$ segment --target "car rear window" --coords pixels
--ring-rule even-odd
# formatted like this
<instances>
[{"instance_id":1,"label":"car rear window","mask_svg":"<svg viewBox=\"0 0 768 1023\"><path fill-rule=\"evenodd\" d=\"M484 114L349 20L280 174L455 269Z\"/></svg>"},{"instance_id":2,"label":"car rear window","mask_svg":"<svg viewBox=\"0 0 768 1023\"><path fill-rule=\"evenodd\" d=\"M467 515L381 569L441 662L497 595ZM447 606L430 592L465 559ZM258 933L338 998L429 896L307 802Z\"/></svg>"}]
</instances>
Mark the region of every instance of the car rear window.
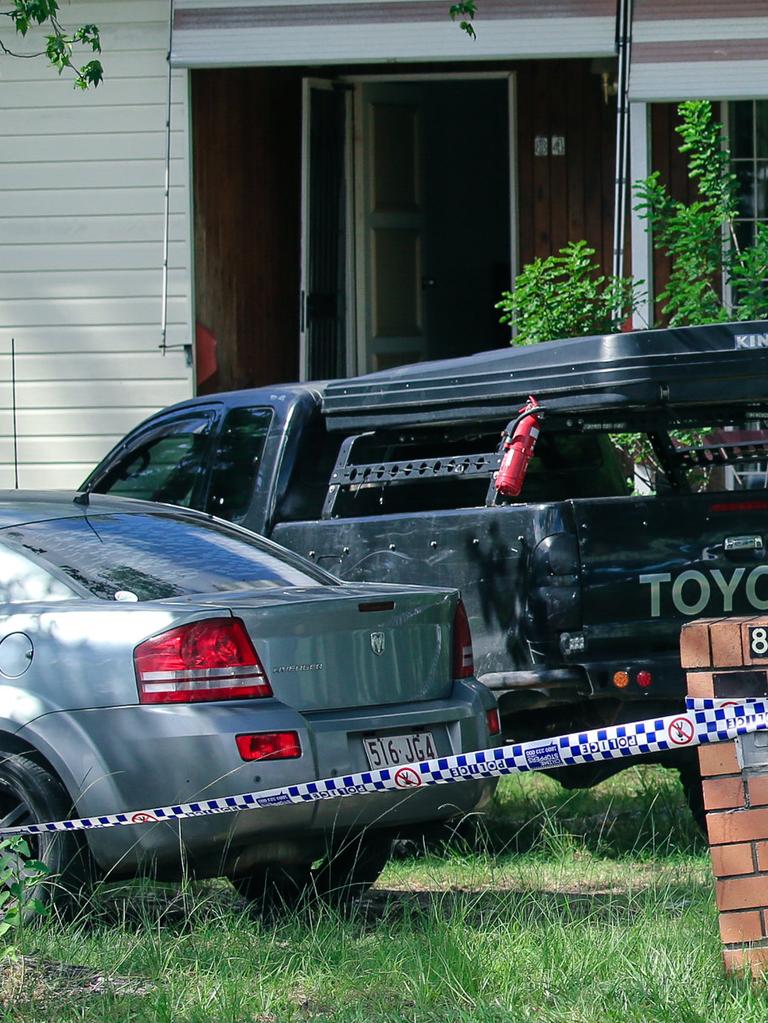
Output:
<instances>
[{"instance_id":1,"label":"car rear window","mask_svg":"<svg viewBox=\"0 0 768 1023\"><path fill-rule=\"evenodd\" d=\"M166 514L138 513L111 513L45 521L5 528L0 535L22 552L53 565L64 578L97 597L109 600L150 600L209 593L281 587L295 587L334 584L336 580L292 553L283 551L254 536L219 523Z\"/></svg>"}]
</instances>

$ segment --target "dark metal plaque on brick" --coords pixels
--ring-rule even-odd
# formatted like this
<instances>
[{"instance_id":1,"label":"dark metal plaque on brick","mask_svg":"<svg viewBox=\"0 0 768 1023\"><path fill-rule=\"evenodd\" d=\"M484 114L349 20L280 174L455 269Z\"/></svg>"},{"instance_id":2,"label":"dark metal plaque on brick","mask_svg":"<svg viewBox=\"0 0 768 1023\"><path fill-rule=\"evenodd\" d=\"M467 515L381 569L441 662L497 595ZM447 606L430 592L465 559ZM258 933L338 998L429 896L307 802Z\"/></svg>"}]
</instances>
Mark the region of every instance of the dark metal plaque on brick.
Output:
<instances>
[{"instance_id":1,"label":"dark metal plaque on brick","mask_svg":"<svg viewBox=\"0 0 768 1023\"><path fill-rule=\"evenodd\" d=\"M713 674L714 697L729 699L768 697L768 670L746 670Z\"/></svg>"}]
</instances>

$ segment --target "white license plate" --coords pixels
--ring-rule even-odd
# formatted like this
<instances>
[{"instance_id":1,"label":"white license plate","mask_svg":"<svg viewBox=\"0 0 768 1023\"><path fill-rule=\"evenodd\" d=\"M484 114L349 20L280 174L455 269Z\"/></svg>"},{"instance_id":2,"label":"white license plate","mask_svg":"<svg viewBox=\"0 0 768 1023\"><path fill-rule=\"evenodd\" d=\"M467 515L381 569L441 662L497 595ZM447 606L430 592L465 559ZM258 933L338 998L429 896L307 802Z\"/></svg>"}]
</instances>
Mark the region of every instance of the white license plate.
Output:
<instances>
[{"instance_id":1,"label":"white license plate","mask_svg":"<svg viewBox=\"0 0 768 1023\"><path fill-rule=\"evenodd\" d=\"M362 738L369 765L373 769L377 769L422 761L437 757L432 732L417 732L406 735L370 737Z\"/></svg>"}]
</instances>

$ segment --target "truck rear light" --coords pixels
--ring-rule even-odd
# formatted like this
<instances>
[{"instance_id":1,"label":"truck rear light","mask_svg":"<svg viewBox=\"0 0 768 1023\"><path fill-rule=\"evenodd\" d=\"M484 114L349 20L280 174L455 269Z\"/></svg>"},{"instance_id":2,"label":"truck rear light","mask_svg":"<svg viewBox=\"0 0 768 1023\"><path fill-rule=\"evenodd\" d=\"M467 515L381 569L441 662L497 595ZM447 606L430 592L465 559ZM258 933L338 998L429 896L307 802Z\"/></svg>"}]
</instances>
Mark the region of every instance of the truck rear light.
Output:
<instances>
[{"instance_id":1,"label":"truck rear light","mask_svg":"<svg viewBox=\"0 0 768 1023\"><path fill-rule=\"evenodd\" d=\"M617 688L622 689L626 688L629 684L629 673L626 671L616 671L612 678L613 685Z\"/></svg>"},{"instance_id":2,"label":"truck rear light","mask_svg":"<svg viewBox=\"0 0 768 1023\"><path fill-rule=\"evenodd\" d=\"M455 612L453 626L453 678L464 678L471 677L474 673L474 663L471 633L468 619L463 601L459 600Z\"/></svg>"},{"instance_id":3,"label":"truck rear light","mask_svg":"<svg viewBox=\"0 0 768 1023\"><path fill-rule=\"evenodd\" d=\"M560 638L560 648L564 656L569 656L578 653L583 653L586 649L586 636L582 633L573 633L563 632Z\"/></svg>"},{"instance_id":4,"label":"truck rear light","mask_svg":"<svg viewBox=\"0 0 768 1023\"><path fill-rule=\"evenodd\" d=\"M285 732L270 732L236 735L236 744L241 757L245 761L265 761L301 758L302 752L299 737L295 730Z\"/></svg>"},{"instance_id":5,"label":"truck rear light","mask_svg":"<svg viewBox=\"0 0 768 1023\"><path fill-rule=\"evenodd\" d=\"M747 511L763 511L768 510L768 501L764 500L742 500L717 503L710 506L710 511L714 513L734 513L738 514Z\"/></svg>"},{"instance_id":6,"label":"truck rear light","mask_svg":"<svg viewBox=\"0 0 768 1023\"><path fill-rule=\"evenodd\" d=\"M207 619L178 627L150 638L137 646L133 652L140 704L182 703L268 697L273 695L269 681L241 619L228 617Z\"/></svg>"},{"instance_id":7,"label":"truck rear light","mask_svg":"<svg viewBox=\"0 0 768 1023\"><path fill-rule=\"evenodd\" d=\"M497 708L491 708L486 713L486 719L488 732L491 736L499 734L501 732L501 728L499 712Z\"/></svg>"},{"instance_id":8,"label":"truck rear light","mask_svg":"<svg viewBox=\"0 0 768 1023\"><path fill-rule=\"evenodd\" d=\"M649 688L653 682L653 677L650 671L642 670L638 672L636 678L637 684L642 688Z\"/></svg>"}]
</instances>

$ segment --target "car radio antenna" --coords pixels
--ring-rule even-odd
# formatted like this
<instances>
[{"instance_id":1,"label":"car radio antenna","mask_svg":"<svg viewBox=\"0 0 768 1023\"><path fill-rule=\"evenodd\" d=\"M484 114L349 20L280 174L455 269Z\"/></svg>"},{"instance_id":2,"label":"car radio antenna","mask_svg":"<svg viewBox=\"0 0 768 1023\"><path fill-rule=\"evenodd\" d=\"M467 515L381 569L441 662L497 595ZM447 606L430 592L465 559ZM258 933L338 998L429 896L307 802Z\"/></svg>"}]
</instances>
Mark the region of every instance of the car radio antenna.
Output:
<instances>
[{"instance_id":1,"label":"car radio antenna","mask_svg":"<svg viewBox=\"0 0 768 1023\"><path fill-rule=\"evenodd\" d=\"M17 411L16 388L15 338L11 338L11 382L12 416L13 450L14 462L14 486L17 491L19 488L19 471L18 448Z\"/></svg>"}]
</instances>

